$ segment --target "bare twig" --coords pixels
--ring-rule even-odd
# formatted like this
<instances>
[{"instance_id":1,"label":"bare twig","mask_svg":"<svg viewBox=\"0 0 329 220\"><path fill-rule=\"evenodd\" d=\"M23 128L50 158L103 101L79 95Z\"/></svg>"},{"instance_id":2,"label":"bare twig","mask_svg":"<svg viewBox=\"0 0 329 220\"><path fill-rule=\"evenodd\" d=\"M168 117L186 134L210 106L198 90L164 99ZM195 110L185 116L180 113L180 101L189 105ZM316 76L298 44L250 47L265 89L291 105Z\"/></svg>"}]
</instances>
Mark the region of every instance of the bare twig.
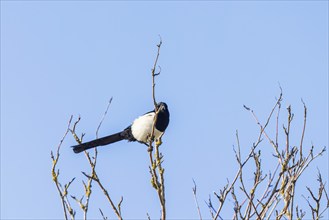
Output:
<instances>
[{"instance_id":1,"label":"bare twig","mask_svg":"<svg viewBox=\"0 0 329 220\"><path fill-rule=\"evenodd\" d=\"M302 155L303 157L303 142L306 128L307 110L306 104L304 102L302 98L301 102L302 101L304 108L304 120L302 132L300 143L299 154L300 152L300 160L304 159L303 158Z\"/></svg>"},{"instance_id":2,"label":"bare twig","mask_svg":"<svg viewBox=\"0 0 329 220\"><path fill-rule=\"evenodd\" d=\"M87 218L87 213L89 205L90 197L92 192L91 187L92 189L92 183L93 179L89 177L86 185L83 181L83 183L85 191L86 198L86 202L85 203L82 207L85 207L83 208L84 214L84 219L86 220ZM87 159L90 165L91 169L92 176L95 175L95 171L97 160L98 152L96 147L94 150L94 152L93 161L92 159L87 151L84 152ZM109 108L111 104L113 98L112 96L108 103L107 107L102 117L96 130L96 138L98 138L98 133L103 122L107 114ZM82 140L79 141L82 142Z\"/></svg>"},{"instance_id":3,"label":"bare twig","mask_svg":"<svg viewBox=\"0 0 329 220\"><path fill-rule=\"evenodd\" d=\"M102 118L97 128L96 133L96 138L98 138L98 133L101 126L107 114L109 108L112 102L113 98L112 96L109 101L105 112L104 113Z\"/></svg>"},{"instance_id":4,"label":"bare twig","mask_svg":"<svg viewBox=\"0 0 329 220\"><path fill-rule=\"evenodd\" d=\"M108 219L103 213L101 209L99 209L100 212L103 219L103 220L107 220Z\"/></svg>"},{"instance_id":5,"label":"bare twig","mask_svg":"<svg viewBox=\"0 0 329 220\"><path fill-rule=\"evenodd\" d=\"M202 220L201 210L200 212L200 210L198 201L197 196L197 187L195 182L193 178L192 181L193 179L193 183L194 185L192 189L194 197L195 202L199 217L200 220Z\"/></svg>"},{"instance_id":6,"label":"bare twig","mask_svg":"<svg viewBox=\"0 0 329 220\"><path fill-rule=\"evenodd\" d=\"M161 69L160 67L160 71L158 73L154 72L156 71L156 68L158 60L160 53L160 49L162 44L162 40L160 35L160 41L158 45L157 46L158 48L156 57L152 70L152 97L155 108L157 111L157 103L155 97L155 77L159 75L160 75Z\"/></svg>"},{"instance_id":7,"label":"bare twig","mask_svg":"<svg viewBox=\"0 0 329 220\"><path fill-rule=\"evenodd\" d=\"M314 205L311 204L310 197L307 199L303 196L306 200L309 206L312 213L312 216L314 220L316 219L317 220L321 218L322 218L323 213L329 208L329 198L325 187L325 183L324 183L320 172L318 169L318 176L317 180L319 184L317 196L309 187L306 187L313 201ZM325 204L326 204L324 208L321 211L321 201L323 198L324 195Z\"/></svg>"},{"instance_id":8,"label":"bare twig","mask_svg":"<svg viewBox=\"0 0 329 220\"><path fill-rule=\"evenodd\" d=\"M53 153L51 150L52 168L51 172L52 174L52 178L56 186L56 187L61 199L63 210L65 219L67 220L68 218L67 211L72 219L74 219L75 215L75 211L73 210L67 197L68 193L68 189L71 184L74 180L76 178L74 178L67 184L65 184L64 189L62 187L58 179L59 173L59 169L57 169L57 165L59 160L60 154L60 149L63 142L67 135L70 130L69 128L71 124L73 116L71 116L69 120L67 128L57 148L56 155L55 157Z\"/></svg>"},{"instance_id":9,"label":"bare twig","mask_svg":"<svg viewBox=\"0 0 329 220\"><path fill-rule=\"evenodd\" d=\"M209 209L209 211L211 215L212 218L214 218L214 213L216 212L215 207L214 209L212 202L210 194L209 197L208 202L205 202Z\"/></svg>"},{"instance_id":10,"label":"bare twig","mask_svg":"<svg viewBox=\"0 0 329 220\"><path fill-rule=\"evenodd\" d=\"M240 152L240 144L239 139L238 132L236 132L236 136L238 145L238 151L234 154L236 154L236 158L239 165L239 168L231 184L230 185L228 184L220 191L220 195L218 195L216 194L220 204L213 219L215 220L219 218L219 215L221 211L226 200L227 195L230 193L234 186L236 182L241 175L243 168L247 162L251 159L254 151L257 147L261 141L261 138L258 138L258 140L253 146L251 149L251 150L246 159L242 162L242 160Z\"/></svg>"},{"instance_id":11,"label":"bare twig","mask_svg":"<svg viewBox=\"0 0 329 220\"><path fill-rule=\"evenodd\" d=\"M118 219L122 220L121 214L120 213L115 205L112 200L108 192L102 184L98 177L96 173L95 172L94 176L90 176L88 175L84 172L81 173L88 178L92 178L95 182L97 182L99 186L102 190L115 213Z\"/></svg>"}]
</instances>

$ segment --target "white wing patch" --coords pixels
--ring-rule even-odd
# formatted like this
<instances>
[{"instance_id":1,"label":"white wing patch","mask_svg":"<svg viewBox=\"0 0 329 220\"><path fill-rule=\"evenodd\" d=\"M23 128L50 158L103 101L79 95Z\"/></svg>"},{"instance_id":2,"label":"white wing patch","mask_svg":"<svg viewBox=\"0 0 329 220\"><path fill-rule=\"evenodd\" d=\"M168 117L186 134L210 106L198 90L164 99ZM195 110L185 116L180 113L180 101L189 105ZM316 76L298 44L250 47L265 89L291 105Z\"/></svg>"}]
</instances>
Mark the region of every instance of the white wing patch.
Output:
<instances>
[{"instance_id":1,"label":"white wing patch","mask_svg":"<svg viewBox=\"0 0 329 220\"><path fill-rule=\"evenodd\" d=\"M135 138L138 141L142 142L147 143L147 138L151 135L152 131L153 121L155 114L154 112L151 112L142 116L141 116L134 120L131 127L132 134ZM158 131L155 127L154 132L155 139L158 139L163 132Z\"/></svg>"}]
</instances>

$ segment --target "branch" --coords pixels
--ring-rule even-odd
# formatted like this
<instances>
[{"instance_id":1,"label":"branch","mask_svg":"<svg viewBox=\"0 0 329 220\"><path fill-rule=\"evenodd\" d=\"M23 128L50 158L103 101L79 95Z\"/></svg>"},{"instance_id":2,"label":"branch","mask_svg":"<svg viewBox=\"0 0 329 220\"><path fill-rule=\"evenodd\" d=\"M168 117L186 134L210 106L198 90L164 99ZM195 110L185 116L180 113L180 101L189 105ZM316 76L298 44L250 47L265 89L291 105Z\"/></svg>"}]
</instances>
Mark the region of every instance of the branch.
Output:
<instances>
[{"instance_id":1,"label":"branch","mask_svg":"<svg viewBox=\"0 0 329 220\"><path fill-rule=\"evenodd\" d=\"M99 209L100 212L103 219L103 220L107 220L108 219L103 213L101 209Z\"/></svg>"},{"instance_id":2,"label":"branch","mask_svg":"<svg viewBox=\"0 0 329 220\"><path fill-rule=\"evenodd\" d=\"M254 144L253 145L250 152L245 160L242 162L240 151L240 144L239 140L238 131L236 131L236 137L238 145L238 149L237 153L235 150L235 153L236 159L239 165L239 169L236 174L231 184L229 185L224 186L223 190L220 191L220 195L214 194L216 195L218 199L220 204L213 219L215 220L218 219L220 213L226 200L228 193L230 193L234 186L236 182L240 176L242 172L243 168L248 161L252 158L253 154L254 151L261 142L261 138L258 138L258 141Z\"/></svg>"},{"instance_id":3,"label":"branch","mask_svg":"<svg viewBox=\"0 0 329 220\"><path fill-rule=\"evenodd\" d=\"M311 204L311 201L303 196L306 200L312 212L313 219L318 219L322 218L322 214L329 208L329 198L327 192L325 188L325 183L323 183L322 177L320 172L318 169L318 176L317 180L319 184L317 196L309 187L306 187L313 201L314 205ZM324 198L326 206L321 211L321 202Z\"/></svg>"},{"instance_id":4,"label":"branch","mask_svg":"<svg viewBox=\"0 0 329 220\"><path fill-rule=\"evenodd\" d=\"M202 220L202 216L200 211L199 204L197 198L196 191L197 193L197 187L195 182L193 178L192 180L193 180L194 187L192 189L194 197L195 202L199 217L200 220Z\"/></svg>"},{"instance_id":5,"label":"branch","mask_svg":"<svg viewBox=\"0 0 329 220\"><path fill-rule=\"evenodd\" d=\"M155 115L150 136L149 138L148 149L150 161L150 166L149 166L151 177L151 183L153 187L157 192L161 207L161 218L162 220L166 219L165 193L164 176L164 168L162 168L163 156L161 152L160 154L159 148L162 143L161 141L161 137L155 141L155 145L154 160L153 157L153 148L154 136L155 126L157 119L159 111L157 107L157 103L155 97L155 77L161 73L155 73L155 70L159 56L160 49L162 44L161 37L160 42L157 46L158 48L157 54L152 71L152 91L153 103L155 107Z\"/></svg>"},{"instance_id":6,"label":"branch","mask_svg":"<svg viewBox=\"0 0 329 220\"><path fill-rule=\"evenodd\" d=\"M301 102L302 101L304 108L304 120L302 132L301 138L299 152L300 150L300 160L304 159L303 158L303 152L302 150L304 137L306 128L306 123L307 119L306 121L307 115L307 108L302 98Z\"/></svg>"},{"instance_id":7,"label":"branch","mask_svg":"<svg viewBox=\"0 0 329 220\"><path fill-rule=\"evenodd\" d=\"M96 182L97 182L99 186L102 190L115 213L118 219L122 220L122 217L120 213L115 205L112 200L108 192L102 184L99 179L96 173L95 172L94 176L90 176L83 172L81 173L88 178L90 178L94 180ZM120 204L121 206L121 203Z\"/></svg>"},{"instance_id":8,"label":"branch","mask_svg":"<svg viewBox=\"0 0 329 220\"><path fill-rule=\"evenodd\" d=\"M112 102L113 98L112 96L109 101L105 112L104 113L102 118L97 128L96 133L96 138L98 138L98 133L101 126L107 114L109 108Z\"/></svg>"},{"instance_id":9,"label":"branch","mask_svg":"<svg viewBox=\"0 0 329 220\"><path fill-rule=\"evenodd\" d=\"M70 127L73 116L71 116L69 120L67 128L57 148L56 155L55 157L53 153L51 150L52 168L51 172L52 174L52 178L56 186L56 187L61 199L63 210L65 219L68 220L67 211L70 215L71 219L74 219L75 213L75 212L72 208L67 197L68 188L74 180L76 178L73 178L67 185L66 183L63 190L62 186L58 180L59 173L59 169L55 169L58 167L56 167L58 163L60 155L60 149L63 142L67 135L70 130L69 127Z\"/></svg>"},{"instance_id":10,"label":"branch","mask_svg":"<svg viewBox=\"0 0 329 220\"><path fill-rule=\"evenodd\" d=\"M162 40L160 35L160 41L158 45L157 46L158 48L156 57L152 70L152 96L154 105L156 110L157 110L157 103L155 97L155 78L156 76L160 75L161 69L160 67L160 71L157 73L155 73L158 60L160 53L160 49L162 44Z\"/></svg>"}]
</instances>

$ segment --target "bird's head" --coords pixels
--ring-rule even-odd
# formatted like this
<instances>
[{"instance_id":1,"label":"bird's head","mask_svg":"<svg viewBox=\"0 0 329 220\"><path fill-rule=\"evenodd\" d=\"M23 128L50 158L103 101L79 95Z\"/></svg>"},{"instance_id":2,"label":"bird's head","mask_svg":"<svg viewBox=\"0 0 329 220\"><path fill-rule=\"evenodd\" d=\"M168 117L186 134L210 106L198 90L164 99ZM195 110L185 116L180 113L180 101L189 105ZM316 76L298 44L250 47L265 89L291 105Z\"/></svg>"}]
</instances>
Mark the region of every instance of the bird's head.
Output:
<instances>
[{"instance_id":1,"label":"bird's head","mask_svg":"<svg viewBox=\"0 0 329 220\"><path fill-rule=\"evenodd\" d=\"M157 104L157 108L158 110L163 112L164 111L168 111L168 107L166 103L162 102L160 102Z\"/></svg>"}]
</instances>

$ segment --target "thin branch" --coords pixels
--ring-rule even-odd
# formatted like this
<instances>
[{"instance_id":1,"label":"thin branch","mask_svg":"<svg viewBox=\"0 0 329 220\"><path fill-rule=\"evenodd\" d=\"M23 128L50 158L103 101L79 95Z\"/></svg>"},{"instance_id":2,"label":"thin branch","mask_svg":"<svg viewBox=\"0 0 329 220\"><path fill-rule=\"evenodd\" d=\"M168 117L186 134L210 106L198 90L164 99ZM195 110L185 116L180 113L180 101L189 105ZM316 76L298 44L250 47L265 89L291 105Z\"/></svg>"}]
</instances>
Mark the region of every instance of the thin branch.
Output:
<instances>
[{"instance_id":1,"label":"thin branch","mask_svg":"<svg viewBox=\"0 0 329 220\"><path fill-rule=\"evenodd\" d=\"M212 218L214 218L214 212L216 212L216 211L213 206L211 199L211 197L209 194L208 204L205 200L206 205L208 206L209 210L210 213Z\"/></svg>"},{"instance_id":2,"label":"thin branch","mask_svg":"<svg viewBox=\"0 0 329 220\"><path fill-rule=\"evenodd\" d=\"M88 178L88 181L86 185L83 181L84 189L85 189L86 201L84 205L79 207L83 207L84 217L85 220L87 219L87 213L89 205L89 203L92 191L91 189L92 187L92 183L93 179L92 178ZM93 161L91 158L88 152L86 151L84 152L87 159L90 165L91 169L92 176L94 176L96 172L95 170L96 166L98 153L97 148L94 148L94 154ZM112 96L108 103L107 107L102 117L96 130L96 138L98 138L98 133L103 122L108 112L108 110L111 104L113 98ZM82 140L79 141L82 142Z\"/></svg>"},{"instance_id":3,"label":"thin branch","mask_svg":"<svg viewBox=\"0 0 329 220\"><path fill-rule=\"evenodd\" d=\"M102 118L97 128L96 133L96 138L98 138L98 133L101 126L107 114L109 108L113 99L113 97L111 97L109 101L105 112L104 113Z\"/></svg>"},{"instance_id":4,"label":"thin branch","mask_svg":"<svg viewBox=\"0 0 329 220\"><path fill-rule=\"evenodd\" d=\"M83 172L81 173L88 178L92 178L95 182L97 182L99 186L102 190L105 195L105 196L109 202L116 215L118 219L122 220L121 214L120 213L113 202L108 192L102 184L99 179L97 175L98 174L93 174L96 176L90 176Z\"/></svg>"},{"instance_id":5,"label":"thin branch","mask_svg":"<svg viewBox=\"0 0 329 220\"><path fill-rule=\"evenodd\" d=\"M99 207L99 210L103 219L104 220L108 220L108 219L103 213L101 209Z\"/></svg>"},{"instance_id":6,"label":"thin branch","mask_svg":"<svg viewBox=\"0 0 329 220\"><path fill-rule=\"evenodd\" d=\"M309 187L306 187L313 201L314 205L312 205L309 199L307 199L303 196L306 200L312 212L313 219L319 220L318 219L322 218L322 214L329 208L329 200L328 195L325 188L325 184L323 182L321 174L319 170L318 171L318 176L317 180L319 184L318 191L316 195ZM325 202L326 206L321 211L321 202L324 198Z\"/></svg>"},{"instance_id":7,"label":"thin branch","mask_svg":"<svg viewBox=\"0 0 329 220\"><path fill-rule=\"evenodd\" d=\"M121 216L121 206L123 201L123 197L121 195L121 198L117 206L118 208L119 213Z\"/></svg>"},{"instance_id":8,"label":"thin branch","mask_svg":"<svg viewBox=\"0 0 329 220\"><path fill-rule=\"evenodd\" d=\"M56 187L61 199L63 210L65 219L67 220L68 218L67 211L70 215L71 219L74 219L75 213L70 204L67 197L67 192L69 187L74 180L75 178L72 179L69 183L65 185L64 189L63 190L59 181L58 182L59 170L56 166L57 166L59 160L60 154L60 150L61 146L67 135L70 130L70 126L72 121L73 116L70 116L70 117L67 128L57 148L56 155L55 157L53 153L51 150L52 168L51 172L52 174L52 178L56 186Z\"/></svg>"},{"instance_id":9,"label":"thin branch","mask_svg":"<svg viewBox=\"0 0 329 220\"><path fill-rule=\"evenodd\" d=\"M198 212L199 218L201 220L202 220L201 210L200 212L200 210L198 201L197 196L197 187L195 182L193 178L192 180L193 180L194 187L192 189L194 197L196 207Z\"/></svg>"},{"instance_id":10,"label":"thin branch","mask_svg":"<svg viewBox=\"0 0 329 220\"><path fill-rule=\"evenodd\" d=\"M244 104L245 109L249 111L252 115L254 118L256 122L259 126L260 128L260 132L258 140L261 138L261 137L263 133L268 140L273 146L279 155L281 155L278 152L278 147L274 142L267 134L265 130L269 123L273 113L277 107L277 106L281 106L282 96L283 96L282 91L281 92L278 99L272 109L268 117L267 118L265 125L263 127L254 112L251 108L247 107Z\"/></svg>"},{"instance_id":11,"label":"thin branch","mask_svg":"<svg viewBox=\"0 0 329 220\"><path fill-rule=\"evenodd\" d=\"M152 70L152 96L154 105L156 110L157 110L157 103L155 97L155 77L159 75L160 75L161 69L160 67L160 71L158 73L154 72L156 71L156 68L158 60L160 53L160 49L162 44L162 40L160 35L160 41L158 45L157 46L158 48L156 57Z\"/></svg>"},{"instance_id":12,"label":"thin branch","mask_svg":"<svg viewBox=\"0 0 329 220\"><path fill-rule=\"evenodd\" d=\"M220 217L219 215L222 209L227 196L230 191L231 191L239 177L240 177L242 170L245 165L252 157L254 151L257 147L261 141L260 137L256 143L255 143L251 149L251 150L246 159L242 162L241 163L240 153L236 153L236 157L239 165L240 165L239 169L236 174L231 184L229 185L227 184L221 191L219 196L215 192L215 196L216 194L220 204L213 219L214 220L218 219ZM238 132L236 132L236 136L238 145L238 152L240 152L240 148Z\"/></svg>"},{"instance_id":13,"label":"thin branch","mask_svg":"<svg viewBox=\"0 0 329 220\"><path fill-rule=\"evenodd\" d=\"M304 102L302 98L301 102L302 101L304 108L304 120L302 132L300 143L299 154L300 152L300 160L304 159L303 158L303 142L306 128L307 110L306 104Z\"/></svg>"}]
</instances>

